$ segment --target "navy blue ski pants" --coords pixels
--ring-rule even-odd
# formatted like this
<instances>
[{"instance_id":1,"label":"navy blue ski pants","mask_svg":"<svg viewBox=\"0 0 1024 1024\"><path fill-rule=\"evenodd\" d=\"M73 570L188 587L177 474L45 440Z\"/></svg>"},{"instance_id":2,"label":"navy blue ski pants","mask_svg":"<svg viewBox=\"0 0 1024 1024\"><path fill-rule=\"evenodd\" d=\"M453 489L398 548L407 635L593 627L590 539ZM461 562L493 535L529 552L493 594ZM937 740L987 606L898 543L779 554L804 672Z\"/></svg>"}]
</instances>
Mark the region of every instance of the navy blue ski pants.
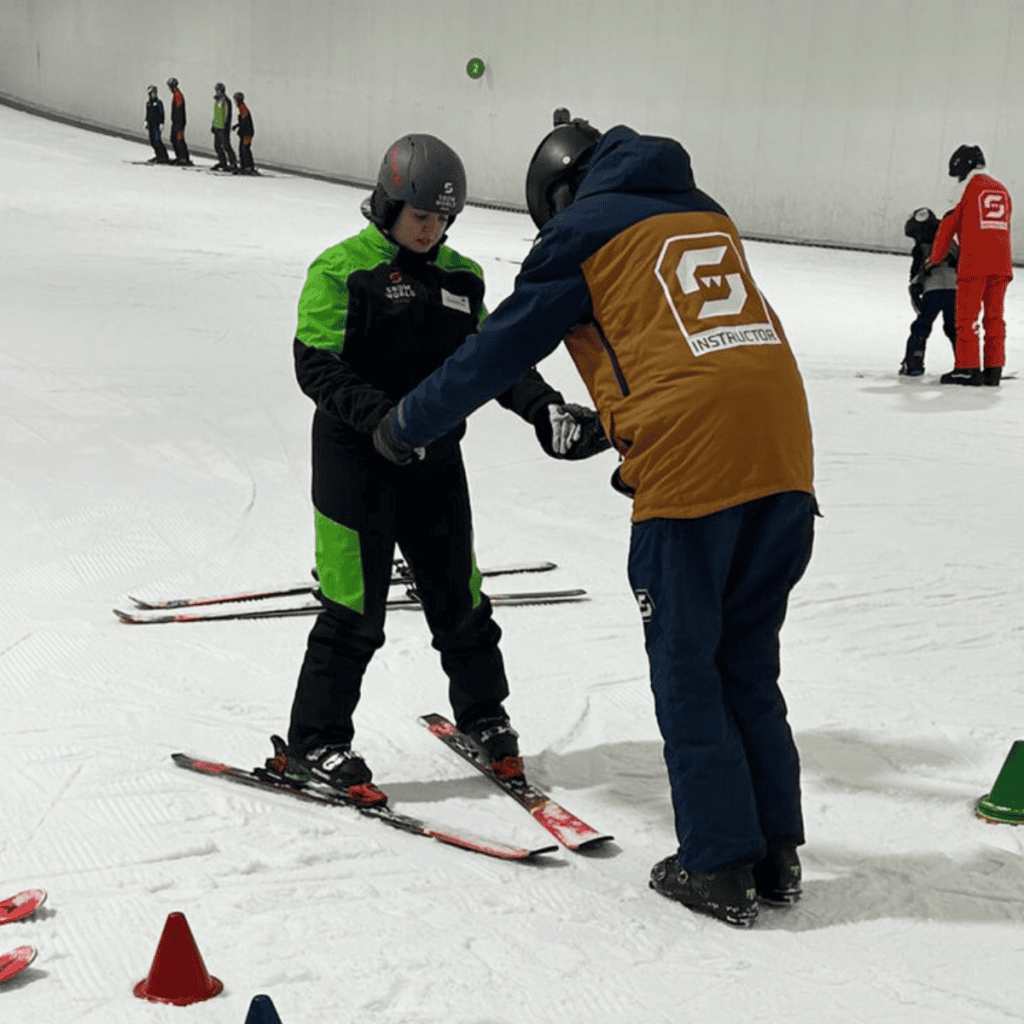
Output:
<instances>
[{"instance_id":1,"label":"navy blue ski pants","mask_svg":"<svg viewBox=\"0 0 1024 1024\"><path fill-rule=\"evenodd\" d=\"M935 320L941 313L943 322L943 330L952 345L955 355L956 341L955 311L956 289L933 289L922 294L920 312L911 325L906 351L907 358L916 353L923 358L927 342Z\"/></svg>"},{"instance_id":2,"label":"navy blue ski pants","mask_svg":"<svg viewBox=\"0 0 1024 1024\"><path fill-rule=\"evenodd\" d=\"M816 504L812 494L787 491L694 519L651 519L633 525L628 572L642 612L657 721L662 735L679 844L678 859L684 868L701 873L758 861L773 844L804 841L798 755L787 720L787 709L778 684L780 668L779 633L785 619L788 597L810 560Z\"/></svg>"}]
</instances>

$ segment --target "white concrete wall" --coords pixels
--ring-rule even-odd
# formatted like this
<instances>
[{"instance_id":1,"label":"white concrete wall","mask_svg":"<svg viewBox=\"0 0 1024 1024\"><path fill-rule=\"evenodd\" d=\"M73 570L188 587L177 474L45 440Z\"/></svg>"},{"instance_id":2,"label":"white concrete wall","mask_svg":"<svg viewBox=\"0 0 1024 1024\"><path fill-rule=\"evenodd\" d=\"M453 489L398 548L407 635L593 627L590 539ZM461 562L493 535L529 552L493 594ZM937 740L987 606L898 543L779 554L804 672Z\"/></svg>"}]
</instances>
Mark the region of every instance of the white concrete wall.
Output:
<instances>
[{"instance_id":1,"label":"white concrete wall","mask_svg":"<svg viewBox=\"0 0 1024 1024\"><path fill-rule=\"evenodd\" d=\"M566 105L601 128L624 122L643 132L675 136L690 150L699 184L726 206L745 235L906 249L901 226L914 207L928 204L942 214L954 190L945 170L949 153L962 141L983 146L991 169L1024 203L1024 3L1016 0L619 0L555 3L533 0L0 0L0 94L97 124L141 133L146 86L177 76L187 97L190 146L209 151L212 86L217 79L245 92L256 121L255 160L359 180L372 180L386 145L405 131L432 131L457 148L467 165L472 197L522 206L525 167L556 106ZM488 72L475 82L464 71L471 56L485 59ZM1017 257L1024 255L1024 232L1018 232Z\"/></svg>"}]
</instances>

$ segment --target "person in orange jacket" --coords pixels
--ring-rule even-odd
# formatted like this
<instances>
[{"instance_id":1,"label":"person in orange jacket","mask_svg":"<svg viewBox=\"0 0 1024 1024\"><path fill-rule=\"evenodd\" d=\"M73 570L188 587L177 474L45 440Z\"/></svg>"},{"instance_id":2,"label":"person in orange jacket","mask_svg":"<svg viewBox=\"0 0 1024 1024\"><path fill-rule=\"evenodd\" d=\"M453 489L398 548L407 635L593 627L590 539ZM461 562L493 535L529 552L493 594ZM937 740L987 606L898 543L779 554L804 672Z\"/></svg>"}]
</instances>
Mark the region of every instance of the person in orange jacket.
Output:
<instances>
[{"instance_id":1,"label":"person in orange jacket","mask_svg":"<svg viewBox=\"0 0 1024 1024\"><path fill-rule=\"evenodd\" d=\"M802 378L781 323L751 275L737 227L717 201L697 187L687 151L674 139L645 136L622 124L603 132L559 107L526 172L526 202L539 234L518 275L513 292L443 364L403 396L374 427L375 449L410 473L418 446L431 444L557 348L563 339L600 416L584 417L567 458L598 453L607 438L621 457L612 485L632 497L633 515L628 571L643 623L655 707L674 806L678 849L652 867L649 883L658 893L740 928L755 923L758 899L787 906L801 897L801 870L797 849L804 841L799 760L780 686L780 636L789 595L811 558L815 513L811 427Z\"/></svg>"},{"instance_id":2,"label":"person in orange jacket","mask_svg":"<svg viewBox=\"0 0 1024 1024\"><path fill-rule=\"evenodd\" d=\"M949 175L966 183L957 206L943 217L935 236L928 266L936 266L946 258L955 237L960 247L957 275L955 368L939 378L942 384L999 386L1005 361L1005 323L1003 313L1005 292L1012 277L1012 249L1010 223L1012 200L1006 187L983 170L987 164L979 146L960 145L949 160ZM984 345L982 351L977 326L980 315L984 330Z\"/></svg>"}]
</instances>

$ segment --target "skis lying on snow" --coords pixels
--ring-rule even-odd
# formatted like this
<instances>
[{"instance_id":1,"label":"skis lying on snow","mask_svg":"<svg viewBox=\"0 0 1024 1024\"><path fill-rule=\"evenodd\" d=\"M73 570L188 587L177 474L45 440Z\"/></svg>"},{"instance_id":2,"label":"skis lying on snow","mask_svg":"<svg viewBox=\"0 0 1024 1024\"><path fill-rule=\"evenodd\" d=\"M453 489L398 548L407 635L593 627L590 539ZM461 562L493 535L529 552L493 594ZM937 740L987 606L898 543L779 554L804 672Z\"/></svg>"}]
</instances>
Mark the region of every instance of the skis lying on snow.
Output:
<instances>
[{"instance_id":1,"label":"skis lying on snow","mask_svg":"<svg viewBox=\"0 0 1024 1024\"><path fill-rule=\"evenodd\" d=\"M611 841L614 836L600 833L553 800L537 787L527 781L503 780L485 763L476 744L441 714L429 714L420 717L419 721L435 736L520 804L566 848L577 851Z\"/></svg>"},{"instance_id":2,"label":"skis lying on snow","mask_svg":"<svg viewBox=\"0 0 1024 1024\"><path fill-rule=\"evenodd\" d=\"M0 983L6 982L26 969L33 962L38 952L33 946L23 945L5 953L0 953Z\"/></svg>"},{"instance_id":3,"label":"skis lying on snow","mask_svg":"<svg viewBox=\"0 0 1024 1024\"><path fill-rule=\"evenodd\" d=\"M314 782L294 786L275 780L259 769L250 771L176 752L171 758L178 766L206 775L223 778L236 783L269 792L286 794L301 800L325 805L352 807L360 813L403 831L434 838L443 843L502 859L513 860L529 860L541 854L553 852L557 847L551 846L529 849L431 824L421 819L395 811L388 804L362 805L349 799L341 792ZM283 747L283 741L275 737L275 748Z\"/></svg>"},{"instance_id":4,"label":"skis lying on snow","mask_svg":"<svg viewBox=\"0 0 1024 1024\"><path fill-rule=\"evenodd\" d=\"M47 893L43 889L29 889L0 901L0 925L22 920L32 915L46 901ZM38 952L32 945L24 945L4 953L0 953L0 984L19 974L32 963Z\"/></svg>"},{"instance_id":5,"label":"skis lying on snow","mask_svg":"<svg viewBox=\"0 0 1024 1024\"><path fill-rule=\"evenodd\" d=\"M324 606L318 602L309 602L291 606L240 610L154 613L140 609L130 612L114 608L114 613L123 624L150 624L274 618L317 614L322 611ZM493 605L532 605L561 603L586 600L586 589L573 589L486 595ZM422 609L422 605L414 589L409 589L404 597L392 599L387 602L387 608L403 608Z\"/></svg>"},{"instance_id":6,"label":"skis lying on snow","mask_svg":"<svg viewBox=\"0 0 1024 1024\"><path fill-rule=\"evenodd\" d=\"M161 610L252 601L309 594L317 589L318 583L314 577L310 581L259 590L240 592L208 597L190 597L149 601L129 595L130 599L137 609ZM543 572L556 569L556 563L543 561L513 564L480 570L483 577ZM397 560L394 564L392 585L412 583L411 571L403 560Z\"/></svg>"},{"instance_id":7,"label":"skis lying on snow","mask_svg":"<svg viewBox=\"0 0 1024 1024\"><path fill-rule=\"evenodd\" d=\"M15 922L31 916L45 901L47 897L46 891L42 889L28 889L0 902L0 925Z\"/></svg>"}]
</instances>

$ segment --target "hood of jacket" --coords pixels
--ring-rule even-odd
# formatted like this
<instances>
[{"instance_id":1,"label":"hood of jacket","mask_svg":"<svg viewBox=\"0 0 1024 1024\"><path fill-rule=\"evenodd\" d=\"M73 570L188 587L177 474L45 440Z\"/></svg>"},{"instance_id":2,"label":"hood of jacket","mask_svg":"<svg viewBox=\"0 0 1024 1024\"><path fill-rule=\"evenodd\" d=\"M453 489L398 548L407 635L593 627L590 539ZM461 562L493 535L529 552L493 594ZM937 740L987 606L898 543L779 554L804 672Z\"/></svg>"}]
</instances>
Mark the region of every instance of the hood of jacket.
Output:
<instances>
[{"instance_id":1,"label":"hood of jacket","mask_svg":"<svg viewBox=\"0 0 1024 1024\"><path fill-rule=\"evenodd\" d=\"M620 125L609 130L598 140L576 194L578 200L605 193L615 192L653 196L686 192L695 189L695 184L689 155L680 143L673 139L653 136L642 136L629 127Z\"/></svg>"}]
</instances>

